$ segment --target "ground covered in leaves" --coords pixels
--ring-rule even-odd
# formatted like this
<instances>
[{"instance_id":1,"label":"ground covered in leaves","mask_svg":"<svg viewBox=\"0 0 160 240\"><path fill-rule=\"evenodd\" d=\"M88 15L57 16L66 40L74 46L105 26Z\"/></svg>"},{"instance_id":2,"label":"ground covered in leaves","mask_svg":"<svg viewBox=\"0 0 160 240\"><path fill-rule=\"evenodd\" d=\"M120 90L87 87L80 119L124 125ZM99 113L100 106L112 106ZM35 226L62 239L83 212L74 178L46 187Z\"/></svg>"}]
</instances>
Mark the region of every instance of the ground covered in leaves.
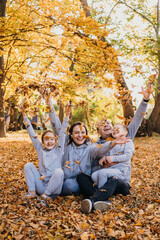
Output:
<instances>
[{"instance_id":1,"label":"ground covered in leaves","mask_svg":"<svg viewBox=\"0 0 160 240\"><path fill-rule=\"evenodd\" d=\"M17 133L9 133L6 138L0 139L0 239L13 239L17 240L36 239L80 239L84 240L91 239L153 239L159 239L160 231L160 225L159 188L158 186L159 180L160 136L156 135L151 138L136 138L135 141L136 152L132 160L131 196L122 197L121 195L111 198L112 204L108 211L101 213L98 209L87 215L81 213L79 209L82 196L78 197L71 196L63 198L50 202L49 207L43 206L35 200L24 200L23 197L27 190L24 178L24 164L31 161L37 164L37 156L28 136L25 132Z\"/></svg>"}]
</instances>

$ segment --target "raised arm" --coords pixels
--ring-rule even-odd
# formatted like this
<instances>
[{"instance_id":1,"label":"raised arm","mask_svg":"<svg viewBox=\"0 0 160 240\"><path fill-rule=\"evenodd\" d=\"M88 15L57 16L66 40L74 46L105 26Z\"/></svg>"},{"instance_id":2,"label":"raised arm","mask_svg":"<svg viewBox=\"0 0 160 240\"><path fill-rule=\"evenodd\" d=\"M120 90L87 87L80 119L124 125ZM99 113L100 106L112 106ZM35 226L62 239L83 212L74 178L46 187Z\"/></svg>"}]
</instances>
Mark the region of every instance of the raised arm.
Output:
<instances>
[{"instance_id":1,"label":"raised arm","mask_svg":"<svg viewBox=\"0 0 160 240\"><path fill-rule=\"evenodd\" d=\"M52 127L54 131L56 134L57 135L61 134L60 133L61 125L61 123L58 116L57 115L53 105L51 97L49 97L48 106L49 104L50 110L50 114Z\"/></svg>"},{"instance_id":2,"label":"raised arm","mask_svg":"<svg viewBox=\"0 0 160 240\"><path fill-rule=\"evenodd\" d=\"M42 146L41 142L40 141L35 133L34 129L33 129L32 125L23 109L22 110L22 106L21 108L20 106L24 120L24 124L32 141L33 144L37 152L39 151L39 150Z\"/></svg>"},{"instance_id":3,"label":"raised arm","mask_svg":"<svg viewBox=\"0 0 160 240\"><path fill-rule=\"evenodd\" d=\"M70 118L70 109L67 105L66 110L66 116L63 122L59 133L58 140L58 145L60 148L63 153L64 151L66 137L66 133L68 125Z\"/></svg>"},{"instance_id":4,"label":"raised arm","mask_svg":"<svg viewBox=\"0 0 160 240\"><path fill-rule=\"evenodd\" d=\"M145 90L142 86L142 89L143 99L138 108L133 118L131 123L128 126L128 135L133 141L133 139L135 136L142 122L144 115L146 111L147 107L151 92L151 83L149 82L147 87Z\"/></svg>"}]
</instances>

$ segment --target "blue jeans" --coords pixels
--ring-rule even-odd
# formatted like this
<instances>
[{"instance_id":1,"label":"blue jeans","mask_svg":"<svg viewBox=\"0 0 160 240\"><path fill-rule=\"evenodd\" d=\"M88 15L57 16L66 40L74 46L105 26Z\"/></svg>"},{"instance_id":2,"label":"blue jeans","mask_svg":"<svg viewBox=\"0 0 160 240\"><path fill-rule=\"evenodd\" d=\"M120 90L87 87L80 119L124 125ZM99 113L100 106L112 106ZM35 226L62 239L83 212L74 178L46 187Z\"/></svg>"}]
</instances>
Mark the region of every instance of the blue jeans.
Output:
<instances>
[{"instance_id":1,"label":"blue jeans","mask_svg":"<svg viewBox=\"0 0 160 240\"><path fill-rule=\"evenodd\" d=\"M62 192L61 195L69 195L76 194L76 195L80 194L80 190L79 185L76 179L77 178L69 178L71 179L66 179L63 184L62 188Z\"/></svg>"}]
</instances>

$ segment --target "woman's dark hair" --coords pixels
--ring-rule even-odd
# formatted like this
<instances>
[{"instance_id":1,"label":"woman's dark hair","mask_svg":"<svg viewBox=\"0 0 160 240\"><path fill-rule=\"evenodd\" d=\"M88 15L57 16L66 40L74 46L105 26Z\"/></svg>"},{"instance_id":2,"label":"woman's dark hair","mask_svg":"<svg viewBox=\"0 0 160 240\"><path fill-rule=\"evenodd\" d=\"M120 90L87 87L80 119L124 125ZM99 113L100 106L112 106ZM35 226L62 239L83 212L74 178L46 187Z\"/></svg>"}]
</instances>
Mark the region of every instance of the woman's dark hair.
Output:
<instances>
[{"instance_id":1,"label":"woman's dark hair","mask_svg":"<svg viewBox=\"0 0 160 240\"><path fill-rule=\"evenodd\" d=\"M85 125L81 122L77 122L73 123L69 129L69 136L68 141L68 145L72 143L73 141L72 137L71 136L73 132L74 127L78 125L84 127L86 131L86 136L88 133L88 131ZM87 137L84 143L88 142L90 139L88 138Z\"/></svg>"},{"instance_id":2,"label":"woman's dark hair","mask_svg":"<svg viewBox=\"0 0 160 240\"><path fill-rule=\"evenodd\" d=\"M47 130L44 132L43 133L41 137L42 144L44 142L44 138L47 133L53 133L55 137L55 133L51 130Z\"/></svg>"}]
</instances>

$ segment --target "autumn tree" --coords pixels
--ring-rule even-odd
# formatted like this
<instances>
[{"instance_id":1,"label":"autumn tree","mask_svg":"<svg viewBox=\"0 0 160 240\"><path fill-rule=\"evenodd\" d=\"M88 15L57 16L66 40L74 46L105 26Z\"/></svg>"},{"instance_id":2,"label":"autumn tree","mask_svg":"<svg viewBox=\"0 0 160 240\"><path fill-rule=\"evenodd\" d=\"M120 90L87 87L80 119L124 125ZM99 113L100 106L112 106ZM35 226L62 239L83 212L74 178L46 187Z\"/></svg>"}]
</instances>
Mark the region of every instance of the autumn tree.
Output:
<instances>
[{"instance_id":1,"label":"autumn tree","mask_svg":"<svg viewBox=\"0 0 160 240\"><path fill-rule=\"evenodd\" d=\"M112 0L112 7L109 16L107 20L114 29L115 20L112 21L112 17L116 15L118 11L118 7L123 6L122 11L125 21L125 23L116 21L116 26L119 25L123 30L123 34L116 29L117 34L115 38L114 43L119 46L120 52L128 58L132 58L138 64L135 64L135 75L145 77L149 76L149 70L150 68L154 69L154 76L149 80L153 81L157 75L155 82L154 83L154 98L155 104L152 112L149 118L150 127L156 132L160 132L160 69L160 43L159 45L160 37L159 29L160 23L159 12L160 4L159 0L155 4L146 0L147 1L122 1L116 0L113 2ZM143 69L143 65L147 65L147 70ZM139 24L141 21L141 31L139 28Z\"/></svg>"},{"instance_id":2,"label":"autumn tree","mask_svg":"<svg viewBox=\"0 0 160 240\"><path fill-rule=\"evenodd\" d=\"M123 73L121 65L118 59L118 51L114 56L115 66L116 66L113 70L113 74L116 82L117 84L117 88L118 92L117 97L120 101L123 107L123 114L126 119L128 119L131 117L133 117L133 112L132 101L131 97L130 92L126 83L123 76ZM81 0L82 5L86 15L86 17L92 17L92 14L88 5L87 0ZM114 45L111 45L107 40L107 38L105 38L102 36L100 36L99 41L101 41L105 43L105 48L111 47L110 48L114 49ZM106 21L105 24L106 26ZM107 61L107 58L106 59Z\"/></svg>"},{"instance_id":3,"label":"autumn tree","mask_svg":"<svg viewBox=\"0 0 160 240\"><path fill-rule=\"evenodd\" d=\"M100 24L90 17L87 17L86 13L81 7L81 2L77 0L72 2L60 1L51 2L48 0L44 6L43 1L21 1L11 2L8 0L7 9L7 13L3 37L3 42L5 61L4 69L5 75L5 99L9 99L9 97L14 95L18 102L23 99L27 100L27 92L31 92L26 89L31 84L36 86L38 85L37 89L42 88L52 89L54 86L54 97L58 100L78 102L88 101L89 92L95 91L98 89L106 87L113 88L118 87L120 99L125 110L128 105L129 109L124 116L131 111L132 113L130 94L123 78L121 67L118 62L117 51L106 41L108 33L103 24ZM25 86L24 91L16 91L17 87ZM106 75L114 73L116 81ZM47 72L47 79L43 79Z\"/></svg>"}]
</instances>

